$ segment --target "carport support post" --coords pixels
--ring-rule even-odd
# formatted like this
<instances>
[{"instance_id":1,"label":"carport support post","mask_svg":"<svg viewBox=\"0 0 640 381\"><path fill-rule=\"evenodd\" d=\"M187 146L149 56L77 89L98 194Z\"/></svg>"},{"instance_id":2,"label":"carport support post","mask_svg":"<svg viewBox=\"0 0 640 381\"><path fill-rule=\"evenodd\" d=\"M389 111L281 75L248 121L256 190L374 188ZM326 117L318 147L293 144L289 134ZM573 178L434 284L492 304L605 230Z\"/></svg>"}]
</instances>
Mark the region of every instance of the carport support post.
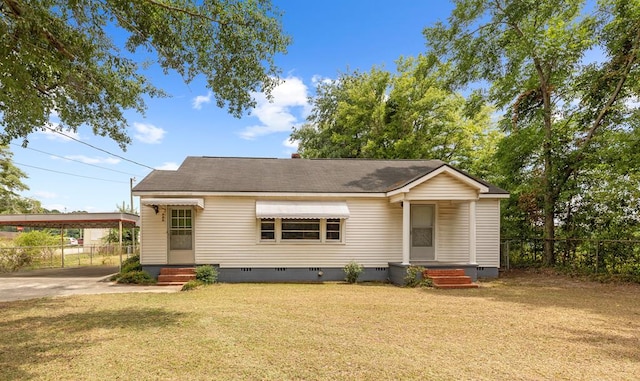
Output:
<instances>
[{"instance_id":1,"label":"carport support post","mask_svg":"<svg viewBox=\"0 0 640 381\"><path fill-rule=\"evenodd\" d=\"M122 246L123 240L122 242L123 226L122 219L120 219L119 222L119 242L120 260L120 270L122 270Z\"/></svg>"},{"instance_id":2,"label":"carport support post","mask_svg":"<svg viewBox=\"0 0 640 381\"><path fill-rule=\"evenodd\" d=\"M65 264L64 245L64 226L61 226L60 230L61 234L61 267L64 268Z\"/></svg>"}]
</instances>

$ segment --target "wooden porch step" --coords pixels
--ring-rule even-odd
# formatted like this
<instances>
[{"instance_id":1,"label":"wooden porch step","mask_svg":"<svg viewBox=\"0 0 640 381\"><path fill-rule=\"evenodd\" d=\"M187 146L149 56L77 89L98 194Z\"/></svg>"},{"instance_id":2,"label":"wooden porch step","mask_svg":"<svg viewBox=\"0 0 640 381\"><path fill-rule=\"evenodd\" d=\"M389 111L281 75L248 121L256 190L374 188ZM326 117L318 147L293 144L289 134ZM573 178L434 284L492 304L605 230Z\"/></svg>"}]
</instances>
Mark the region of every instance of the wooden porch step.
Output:
<instances>
[{"instance_id":1,"label":"wooden porch step","mask_svg":"<svg viewBox=\"0 0 640 381\"><path fill-rule=\"evenodd\" d=\"M163 286L176 285L183 285L189 281L196 279L196 273L195 268L161 268L160 273L158 280L157 285Z\"/></svg>"},{"instance_id":2,"label":"wooden porch step","mask_svg":"<svg viewBox=\"0 0 640 381\"><path fill-rule=\"evenodd\" d=\"M423 273L423 277L431 279L435 288L450 289L473 288L478 288L479 286L471 281L471 277L465 275L464 269L426 269Z\"/></svg>"}]
</instances>

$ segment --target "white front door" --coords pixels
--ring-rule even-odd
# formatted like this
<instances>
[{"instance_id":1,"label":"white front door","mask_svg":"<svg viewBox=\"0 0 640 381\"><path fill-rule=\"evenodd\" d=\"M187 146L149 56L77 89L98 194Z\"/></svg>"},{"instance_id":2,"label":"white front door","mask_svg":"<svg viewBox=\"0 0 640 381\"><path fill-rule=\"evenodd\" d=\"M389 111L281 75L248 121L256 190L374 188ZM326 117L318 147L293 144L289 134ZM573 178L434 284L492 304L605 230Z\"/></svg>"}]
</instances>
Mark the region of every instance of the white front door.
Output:
<instances>
[{"instance_id":1,"label":"white front door","mask_svg":"<svg viewBox=\"0 0 640 381\"><path fill-rule=\"evenodd\" d=\"M434 232L435 222L435 205L430 205L411 204L411 261L422 261L435 260L435 251L434 246L435 236Z\"/></svg>"},{"instance_id":2,"label":"white front door","mask_svg":"<svg viewBox=\"0 0 640 381\"><path fill-rule=\"evenodd\" d=\"M180 264L191 265L195 264L194 250L193 217L194 212L192 208L171 208L169 212L170 216L168 223L169 237L169 243L168 264Z\"/></svg>"}]
</instances>

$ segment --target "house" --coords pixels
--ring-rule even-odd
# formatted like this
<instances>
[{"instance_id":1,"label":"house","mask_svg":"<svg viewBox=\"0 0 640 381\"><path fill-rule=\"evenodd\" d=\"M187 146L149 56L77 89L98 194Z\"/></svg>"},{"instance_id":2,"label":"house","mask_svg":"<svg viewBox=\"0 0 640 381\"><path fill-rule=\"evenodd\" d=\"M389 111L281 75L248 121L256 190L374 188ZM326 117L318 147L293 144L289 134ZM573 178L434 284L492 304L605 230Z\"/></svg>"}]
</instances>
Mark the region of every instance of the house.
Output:
<instances>
[{"instance_id":1,"label":"house","mask_svg":"<svg viewBox=\"0 0 640 381\"><path fill-rule=\"evenodd\" d=\"M141 201L141 263L144 270L157 277L161 268L211 264L219 267L219 280L225 282L296 281L331 281L344 279L343 267L352 260L364 266L363 280L388 280L400 284L409 264L434 268L463 268L470 277L497 277L500 264L500 200L509 196L508 192L437 160L292 159L201 157L188 157L177 170L155 170L134 187L133 192Z\"/></svg>"}]
</instances>

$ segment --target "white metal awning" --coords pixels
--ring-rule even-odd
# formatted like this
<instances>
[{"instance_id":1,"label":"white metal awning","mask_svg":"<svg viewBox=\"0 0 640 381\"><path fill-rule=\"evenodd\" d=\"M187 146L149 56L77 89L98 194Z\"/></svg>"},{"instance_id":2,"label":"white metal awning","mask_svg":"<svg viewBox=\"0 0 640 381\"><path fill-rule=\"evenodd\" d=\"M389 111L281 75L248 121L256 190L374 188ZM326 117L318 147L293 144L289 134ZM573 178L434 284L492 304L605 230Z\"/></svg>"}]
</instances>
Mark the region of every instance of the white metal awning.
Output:
<instances>
[{"instance_id":1,"label":"white metal awning","mask_svg":"<svg viewBox=\"0 0 640 381\"><path fill-rule=\"evenodd\" d=\"M256 218L296 218L300 219L311 218L335 218L346 219L350 217L350 212L346 202L331 202L309 201L262 201L256 201Z\"/></svg>"},{"instance_id":2,"label":"white metal awning","mask_svg":"<svg viewBox=\"0 0 640 381\"><path fill-rule=\"evenodd\" d=\"M154 205L158 206L162 205L169 206L194 206L204 210L204 199L200 198L141 198L141 204L150 206Z\"/></svg>"}]
</instances>

